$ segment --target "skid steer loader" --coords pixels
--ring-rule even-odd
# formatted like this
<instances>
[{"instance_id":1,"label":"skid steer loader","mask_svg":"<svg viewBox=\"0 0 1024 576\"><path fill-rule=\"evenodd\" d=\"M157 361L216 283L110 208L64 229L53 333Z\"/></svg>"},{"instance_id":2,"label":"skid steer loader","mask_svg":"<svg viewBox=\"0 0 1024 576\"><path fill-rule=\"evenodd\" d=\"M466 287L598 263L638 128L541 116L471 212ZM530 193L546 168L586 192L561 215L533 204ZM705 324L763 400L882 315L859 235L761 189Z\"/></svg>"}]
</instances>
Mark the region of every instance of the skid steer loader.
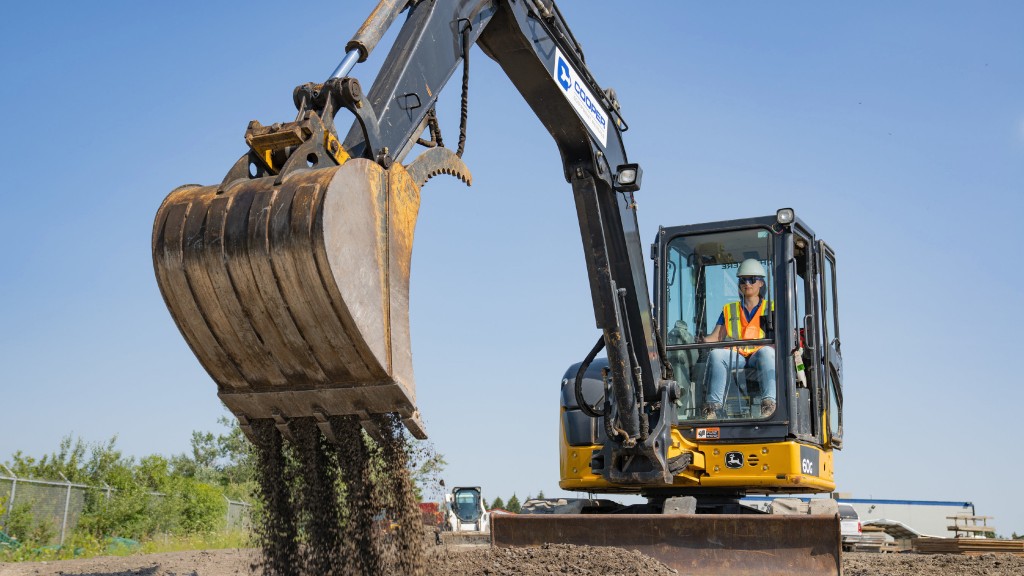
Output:
<instances>
[{"instance_id":1,"label":"skid steer loader","mask_svg":"<svg viewBox=\"0 0 1024 576\"><path fill-rule=\"evenodd\" d=\"M335 417L357 417L371 435L378 414L397 414L414 437L427 435L417 411L408 317L411 254L421 188L433 175L448 174L472 182L460 153L443 145L434 109L437 97L460 64L466 79L470 46L479 46L510 78L557 144L578 216L599 338L591 353L562 379L560 436L562 488L594 493L633 493L648 497L646 506L619 507L599 501L576 503L548 515L505 515L492 520L493 543L500 546L561 542L637 547L687 572L726 574L837 574L840 569L839 519L827 505L823 515L780 516L751 514L739 501L745 493L824 493L833 490L832 450L840 447L842 389L833 252L789 209L768 217L662 229L651 253L657 267L653 307L649 296L633 196L641 187L642 169L627 158L622 137L628 127L614 91L602 89L585 66L582 48L551 0L383 0L347 45L345 57L326 81L301 85L292 92L297 114L292 122L249 125L244 135L248 148L218 184L179 186L160 205L153 231L153 262L162 295L184 338L217 385L219 396L250 436L253 421L273 421L284 434L294 418L314 418L327 440L336 440ZM766 269L760 330L713 340L714 319L737 291L736 268L751 258ZM708 385L711 360L749 346L772 350L774 381L752 382L744 370L730 369L724 384ZM369 93L350 74L403 11L405 21ZM355 119L344 138L335 127L335 117L343 109ZM406 165L403 161L419 145L428 147Z\"/></svg>"}]
</instances>

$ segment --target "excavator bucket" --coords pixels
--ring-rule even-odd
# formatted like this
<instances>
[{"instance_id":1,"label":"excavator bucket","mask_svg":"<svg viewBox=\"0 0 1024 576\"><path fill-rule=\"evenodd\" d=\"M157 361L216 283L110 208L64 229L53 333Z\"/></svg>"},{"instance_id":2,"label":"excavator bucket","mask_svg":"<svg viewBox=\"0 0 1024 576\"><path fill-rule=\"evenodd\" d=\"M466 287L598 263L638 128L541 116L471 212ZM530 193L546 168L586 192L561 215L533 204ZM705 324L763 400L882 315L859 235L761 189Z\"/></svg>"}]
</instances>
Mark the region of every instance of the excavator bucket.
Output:
<instances>
[{"instance_id":1,"label":"excavator bucket","mask_svg":"<svg viewBox=\"0 0 1024 576\"><path fill-rule=\"evenodd\" d=\"M426 438L416 407L409 330L408 303L411 251L420 198L419 183L398 163L386 170L366 159L350 159L341 166L312 170L297 170L284 177L245 178L217 186L184 185L170 193L159 209L153 229L153 257L157 280L167 305L184 338L217 385L219 396L245 428L251 419L315 417L323 423L328 416L358 415L369 429L370 414L398 413L413 436Z\"/></svg>"},{"instance_id":2,"label":"excavator bucket","mask_svg":"<svg viewBox=\"0 0 1024 576\"><path fill-rule=\"evenodd\" d=\"M838 516L818 515L645 515L531 514L527 515L496 515L491 519L492 543L500 547L529 547L552 543L615 547L636 550L663 562L683 575L750 576L794 575L837 575L841 574L840 529Z\"/></svg>"}]
</instances>

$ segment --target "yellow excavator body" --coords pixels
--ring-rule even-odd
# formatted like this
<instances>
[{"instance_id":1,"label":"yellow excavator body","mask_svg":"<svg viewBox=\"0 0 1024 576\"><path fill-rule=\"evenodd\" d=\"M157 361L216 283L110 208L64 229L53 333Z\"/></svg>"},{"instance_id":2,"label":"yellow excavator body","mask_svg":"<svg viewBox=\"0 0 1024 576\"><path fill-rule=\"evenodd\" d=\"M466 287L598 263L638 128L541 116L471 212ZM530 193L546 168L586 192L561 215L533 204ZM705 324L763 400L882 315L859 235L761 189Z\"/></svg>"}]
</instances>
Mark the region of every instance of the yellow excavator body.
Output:
<instances>
[{"instance_id":1,"label":"yellow excavator body","mask_svg":"<svg viewBox=\"0 0 1024 576\"><path fill-rule=\"evenodd\" d=\"M668 453L670 458L687 457L690 464L674 476L673 486L678 488L741 489L754 493L822 493L835 491L832 451L794 441L755 443L729 443L701 444L688 441L676 428L672 432L672 443ZM600 493L627 493L640 491L626 486L612 484L600 475L592 473L591 458L602 446L570 446L563 431L560 437L561 488L565 490ZM809 450L813 452L812 459L819 463L816 474L810 473L803 464ZM737 453L743 455L742 464L730 466L727 455Z\"/></svg>"}]
</instances>

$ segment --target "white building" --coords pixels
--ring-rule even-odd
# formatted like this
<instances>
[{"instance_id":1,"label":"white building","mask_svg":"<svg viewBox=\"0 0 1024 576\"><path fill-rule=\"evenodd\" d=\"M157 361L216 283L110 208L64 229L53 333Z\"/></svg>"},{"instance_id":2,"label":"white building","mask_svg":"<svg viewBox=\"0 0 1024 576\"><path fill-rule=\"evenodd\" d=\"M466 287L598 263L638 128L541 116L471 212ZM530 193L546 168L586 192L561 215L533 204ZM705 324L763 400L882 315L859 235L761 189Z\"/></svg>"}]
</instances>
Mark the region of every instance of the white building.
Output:
<instances>
[{"instance_id":1,"label":"white building","mask_svg":"<svg viewBox=\"0 0 1024 576\"><path fill-rule=\"evenodd\" d=\"M878 519L897 520L923 535L942 537L956 537L955 533L948 528L955 523L947 517L959 515L975 515L974 505L970 502L949 501L900 500L844 498L839 498L838 502L851 504L858 513L861 522Z\"/></svg>"},{"instance_id":2,"label":"white building","mask_svg":"<svg viewBox=\"0 0 1024 576\"><path fill-rule=\"evenodd\" d=\"M907 500L885 499L867 499L844 497L838 497L837 501L854 507L862 524L871 520L896 520L922 535L941 537L953 537L957 534L948 528L954 523L948 517L959 515L976 515L973 502L959 501ZM773 498L761 496L748 496L742 503L764 510ZM807 496L801 500L810 500Z\"/></svg>"}]
</instances>

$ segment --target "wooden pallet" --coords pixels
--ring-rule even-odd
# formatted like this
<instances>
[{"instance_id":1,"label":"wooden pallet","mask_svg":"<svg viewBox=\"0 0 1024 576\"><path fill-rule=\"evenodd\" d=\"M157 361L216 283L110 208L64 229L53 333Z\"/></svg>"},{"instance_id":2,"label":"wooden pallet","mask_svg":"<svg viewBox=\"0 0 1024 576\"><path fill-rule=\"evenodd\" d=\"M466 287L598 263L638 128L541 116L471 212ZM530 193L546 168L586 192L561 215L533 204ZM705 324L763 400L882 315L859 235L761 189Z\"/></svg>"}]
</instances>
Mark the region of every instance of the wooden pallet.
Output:
<instances>
[{"instance_id":1,"label":"wooden pallet","mask_svg":"<svg viewBox=\"0 0 1024 576\"><path fill-rule=\"evenodd\" d=\"M988 520L993 518L990 516L984 516L961 514L959 515L945 517L953 522L947 529L954 532L956 538L964 537L971 538L995 538L996 528L987 524Z\"/></svg>"},{"instance_id":2,"label":"wooden pallet","mask_svg":"<svg viewBox=\"0 0 1024 576\"><path fill-rule=\"evenodd\" d=\"M1024 555L1024 540L1008 540L988 538L916 538L912 540L913 552L927 554L976 554L999 553L1010 553L1018 555Z\"/></svg>"}]
</instances>

